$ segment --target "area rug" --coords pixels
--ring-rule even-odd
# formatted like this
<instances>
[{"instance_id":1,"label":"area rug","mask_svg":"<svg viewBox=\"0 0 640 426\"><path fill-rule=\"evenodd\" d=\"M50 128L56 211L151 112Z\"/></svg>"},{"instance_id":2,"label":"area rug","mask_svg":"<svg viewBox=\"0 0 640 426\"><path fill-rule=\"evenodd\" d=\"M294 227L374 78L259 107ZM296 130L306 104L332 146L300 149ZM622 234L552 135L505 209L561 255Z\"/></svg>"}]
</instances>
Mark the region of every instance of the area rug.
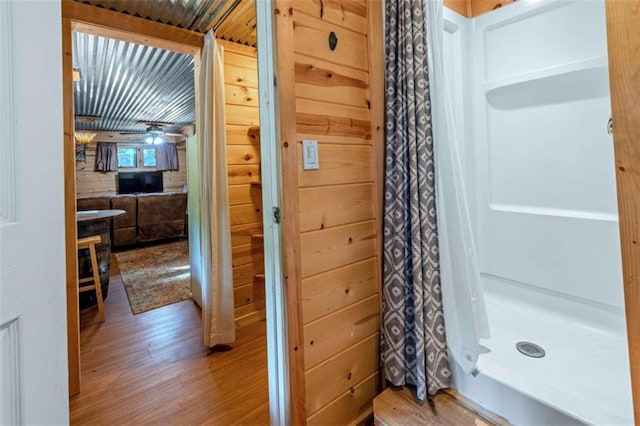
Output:
<instances>
[{"instance_id":1,"label":"area rug","mask_svg":"<svg viewBox=\"0 0 640 426\"><path fill-rule=\"evenodd\" d=\"M115 253L123 282L133 315L191 298L189 258L188 253L188 241L182 240L180 241L144 247Z\"/></svg>"}]
</instances>

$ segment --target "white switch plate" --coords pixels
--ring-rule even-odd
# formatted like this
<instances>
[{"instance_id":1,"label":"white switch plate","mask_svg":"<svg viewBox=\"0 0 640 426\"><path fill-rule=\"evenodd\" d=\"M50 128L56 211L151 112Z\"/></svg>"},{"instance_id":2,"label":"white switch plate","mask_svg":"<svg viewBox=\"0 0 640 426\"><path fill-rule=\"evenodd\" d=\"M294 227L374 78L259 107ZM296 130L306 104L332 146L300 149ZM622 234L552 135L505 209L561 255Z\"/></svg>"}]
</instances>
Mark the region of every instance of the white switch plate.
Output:
<instances>
[{"instance_id":1,"label":"white switch plate","mask_svg":"<svg viewBox=\"0 0 640 426\"><path fill-rule=\"evenodd\" d=\"M319 169L318 140L302 140L303 158L303 170L312 170Z\"/></svg>"}]
</instances>

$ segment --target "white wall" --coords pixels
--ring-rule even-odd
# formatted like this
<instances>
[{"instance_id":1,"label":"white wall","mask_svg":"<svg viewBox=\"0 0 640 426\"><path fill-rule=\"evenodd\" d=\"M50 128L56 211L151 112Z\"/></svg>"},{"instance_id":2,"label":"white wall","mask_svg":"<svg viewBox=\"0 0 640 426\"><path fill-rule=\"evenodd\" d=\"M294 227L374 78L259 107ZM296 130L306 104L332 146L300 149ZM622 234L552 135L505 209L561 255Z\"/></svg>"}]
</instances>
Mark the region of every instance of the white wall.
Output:
<instances>
[{"instance_id":1,"label":"white wall","mask_svg":"<svg viewBox=\"0 0 640 426\"><path fill-rule=\"evenodd\" d=\"M452 99L451 106L453 110L454 126L460 153L461 165L464 175L469 207L473 207L473 199L472 192L475 188L474 169L474 156L472 126L472 103L469 96L471 79L471 73L470 64L471 60L469 47L470 39L471 20L445 7L443 11L444 27L443 45L444 49L444 71L448 92Z\"/></svg>"},{"instance_id":2,"label":"white wall","mask_svg":"<svg viewBox=\"0 0 640 426\"><path fill-rule=\"evenodd\" d=\"M200 244L200 213L198 172L199 172L198 161L197 136L189 136L186 143L187 159L188 213L188 232L190 271L191 289L194 301L202 308L202 262Z\"/></svg>"},{"instance_id":3,"label":"white wall","mask_svg":"<svg viewBox=\"0 0 640 426\"><path fill-rule=\"evenodd\" d=\"M4 56L0 62L3 82L13 81L12 85L3 85L1 127L11 129L3 138L3 156L7 146L15 148L14 172L6 169L1 170L3 180L14 175L15 211L5 216L0 227L0 325L16 320L17 328L0 332L0 389L2 402L11 401L11 410L17 406L22 413L21 422L27 424L68 424L68 402L66 332L65 264L64 247L62 86L61 37L61 10L59 1L16 1L0 5L4 8L0 34L13 56ZM3 404L0 422L20 420L20 412L9 412L8 404ZM13 91L13 103L8 95L11 87ZM7 338L13 332L15 338Z\"/></svg>"},{"instance_id":4,"label":"white wall","mask_svg":"<svg viewBox=\"0 0 640 426\"><path fill-rule=\"evenodd\" d=\"M625 328L612 137L607 132L610 108L604 0L520 0L515 3L467 21L467 44L454 33L447 35L447 74L454 77L456 115L464 116L467 184L475 223L475 237L492 337L482 342L487 352L480 356L478 377L467 376L454 365L454 384L461 393L516 424L578 424L576 419L595 424L631 424L632 410ZM545 347L548 355L540 361L518 355L514 347L517 340L531 340ZM459 51L469 55L470 63L460 65L455 61Z\"/></svg>"},{"instance_id":5,"label":"white wall","mask_svg":"<svg viewBox=\"0 0 640 426\"><path fill-rule=\"evenodd\" d=\"M471 101L469 94L471 80L470 65L471 60L469 50L469 30L471 26L471 21L463 16L445 7L443 11L444 23L444 35L443 39L444 49L444 63L445 81L447 85L448 92L452 98L453 117L456 136L461 148L461 169L468 172L473 170L473 138L471 132ZM467 189L474 187L473 173L465 173L465 181Z\"/></svg>"},{"instance_id":6,"label":"white wall","mask_svg":"<svg viewBox=\"0 0 640 426\"><path fill-rule=\"evenodd\" d=\"M474 19L471 33L473 125L476 206L480 263L486 287L498 291L511 287L622 313L623 300L612 139L607 133L607 123L610 116L604 1L545 1L524 0Z\"/></svg>"}]
</instances>

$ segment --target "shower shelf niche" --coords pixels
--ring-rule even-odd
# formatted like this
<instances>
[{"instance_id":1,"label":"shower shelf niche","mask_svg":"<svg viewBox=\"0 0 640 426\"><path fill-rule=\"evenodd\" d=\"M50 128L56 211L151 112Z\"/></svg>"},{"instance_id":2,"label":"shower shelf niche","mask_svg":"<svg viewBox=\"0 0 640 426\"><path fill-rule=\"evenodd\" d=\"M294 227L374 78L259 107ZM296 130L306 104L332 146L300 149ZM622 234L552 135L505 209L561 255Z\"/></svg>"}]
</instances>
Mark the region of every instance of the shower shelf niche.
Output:
<instances>
[{"instance_id":1,"label":"shower shelf niche","mask_svg":"<svg viewBox=\"0 0 640 426\"><path fill-rule=\"evenodd\" d=\"M483 86L487 98L493 97L506 93L511 93L520 89L532 88L552 82L558 83L574 81L581 78L596 78L602 76L607 76L608 60L606 56L601 56L572 62L528 72L490 80L485 82Z\"/></svg>"}]
</instances>

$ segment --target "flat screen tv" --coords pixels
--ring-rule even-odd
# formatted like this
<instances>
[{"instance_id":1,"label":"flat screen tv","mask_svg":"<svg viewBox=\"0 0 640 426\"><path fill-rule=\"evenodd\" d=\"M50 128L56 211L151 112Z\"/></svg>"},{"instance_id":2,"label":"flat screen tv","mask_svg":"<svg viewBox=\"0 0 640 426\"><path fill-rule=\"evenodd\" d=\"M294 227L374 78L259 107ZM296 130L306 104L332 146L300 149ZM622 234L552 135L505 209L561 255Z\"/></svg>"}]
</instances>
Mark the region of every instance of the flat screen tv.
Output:
<instances>
[{"instance_id":1,"label":"flat screen tv","mask_svg":"<svg viewBox=\"0 0 640 426\"><path fill-rule=\"evenodd\" d=\"M158 171L151 172L118 172L118 194L150 193L163 192L163 183L162 172Z\"/></svg>"}]
</instances>

